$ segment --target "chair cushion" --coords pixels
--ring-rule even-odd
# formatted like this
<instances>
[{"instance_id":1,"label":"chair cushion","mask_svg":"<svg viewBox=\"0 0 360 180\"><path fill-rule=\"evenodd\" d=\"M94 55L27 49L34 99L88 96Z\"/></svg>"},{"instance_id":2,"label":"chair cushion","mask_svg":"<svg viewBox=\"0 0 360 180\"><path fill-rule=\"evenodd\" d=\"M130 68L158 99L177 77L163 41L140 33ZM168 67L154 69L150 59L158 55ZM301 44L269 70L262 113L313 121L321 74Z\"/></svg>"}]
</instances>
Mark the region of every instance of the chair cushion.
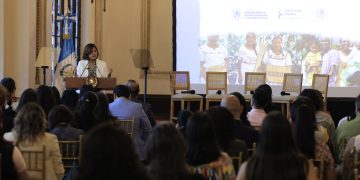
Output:
<instances>
[{"instance_id":1,"label":"chair cushion","mask_svg":"<svg viewBox=\"0 0 360 180\"><path fill-rule=\"evenodd\" d=\"M193 100L200 99L198 100L203 99L203 96L195 94L176 94L172 96L173 101L174 100L189 99L195 99Z\"/></svg>"},{"instance_id":2,"label":"chair cushion","mask_svg":"<svg viewBox=\"0 0 360 180\"><path fill-rule=\"evenodd\" d=\"M227 95L223 94L219 94L221 95L217 94L208 94L207 96L206 94L206 99L211 100L221 100Z\"/></svg>"}]
</instances>

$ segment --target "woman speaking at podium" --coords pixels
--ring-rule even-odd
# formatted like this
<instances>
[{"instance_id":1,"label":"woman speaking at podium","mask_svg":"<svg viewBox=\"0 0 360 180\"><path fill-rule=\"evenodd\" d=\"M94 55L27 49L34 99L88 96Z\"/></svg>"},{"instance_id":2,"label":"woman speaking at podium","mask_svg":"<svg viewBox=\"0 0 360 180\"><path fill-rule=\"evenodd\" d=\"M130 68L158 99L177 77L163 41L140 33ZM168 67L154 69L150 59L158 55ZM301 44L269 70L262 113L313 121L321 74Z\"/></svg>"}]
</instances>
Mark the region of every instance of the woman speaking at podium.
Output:
<instances>
[{"instance_id":1,"label":"woman speaking at podium","mask_svg":"<svg viewBox=\"0 0 360 180\"><path fill-rule=\"evenodd\" d=\"M83 60L79 61L78 65L77 66L77 77L87 77L92 75L96 75L96 77L110 77L112 72L112 69L108 69L106 62L102 61L103 60L98 59L98 50L94 43L90 43L85 46L83 54Z\"/></svg>"}]
</instances>

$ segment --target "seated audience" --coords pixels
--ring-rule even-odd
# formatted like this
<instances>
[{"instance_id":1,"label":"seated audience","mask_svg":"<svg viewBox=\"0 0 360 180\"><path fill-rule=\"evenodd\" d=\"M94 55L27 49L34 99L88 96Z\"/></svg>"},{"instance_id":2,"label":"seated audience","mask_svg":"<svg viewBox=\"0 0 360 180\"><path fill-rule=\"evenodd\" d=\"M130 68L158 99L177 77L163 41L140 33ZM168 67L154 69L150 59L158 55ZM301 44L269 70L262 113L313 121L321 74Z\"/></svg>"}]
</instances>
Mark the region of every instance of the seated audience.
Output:
<instances>
[{"instance_id":1,"label":"seated audience","mask_svg":"<svg viewBox=\"0 0 360 180\"><path fill-rule=\"evenodd\" d=\"M242 152L242 157L245 161L248 157L248 150L245 141L239 139L235 139L234 134L234 126L235 124L233 116L230 111L223 107L214 107L209 109L207 113L214 122L215 123L216 137L221 149L227 153L230 157L238 157L240 152ZM237 165L239 163L234 163L236 169L238 168Z\"/></svg>"},{"instance_id":2,"label":"seated audience","mask_svg":"<svg viewBox=\"0 0 360 180\"><path fill-rule=\"evenodd\" d=\"M156 123L153 112L152 113L152 108L151 104L147 103L142 101L138 98L140 90L139 85L135 80L128 80L128 81L126 85L129 89L130 91L130 95L129 99L134 102L142 104L142 106L152 126L156 125Z\"/></svg>"},{"instance_id":3,"label":"seated audience","mask_svg":"<svg viewBox=\"0 0 360 180\"><path fill-rule=\"evenodd\" d=\"M184 137L186 138L186 125L189 118L191 117L192 113L191 111L187 110L182 110L178 112L177 120L177 124L176 125L177 129L181 132Z\"/></svg>"},{"instance_id":4,"label":"seated audience","mask_svg":"<svg viewBox=\"0 0 360 180\"><path fill-rule=\"evenodd\" d=\"M37 94L35 90L31 88L29 88L25 90L24 91L21 95L19 99L19 101L18 105L16 109L16 112L19 112L22 107L26 104L30 102L38 103L37 96Z\"/></svg>"},{"instance_id":5,"label":"seated audience","mask_svg":"<svg viewBox=\"0 0 360 180\"><path fill-rule=\"evenodd\" d=\"M128 119L135 118L135 135L134 140L136 149L141 160L144 160L145 150L145 144L146 140L150 134L152 128L150 122L145 113L143 109L141 104L133 102L129 100L130 92L126 85L117 85L114 90L115 98L114 102L110 103L109 107L111 114L119 120L124 119Z\"/></svg>"},{"instance_id":6,"label":"seated audience","mask_svg":"<svg viewBox=\"0 0 360 180\"><path fill-rule=\"evenodd\" d=\"M80 98L86 93L90 91L92 92L96 92L96 89L91 85L84 85L80 88L79 97Z\"/></svg>"},{"instance_id":7,"label":"seated audience","mask_svg":"<svg viewBox=\"0 0 360 180\"><path fill-rule=\"evenodd\" d=\"M52 107L56 105L56 100L54 95L50 87L49 86L41 85L40 85L37 90L37 98L40 105L43 109L46 115L46 119L47 117L47 116Z\"/></svg>"},{"instance_id":8,"label":"seated audience","mask_svg":"<svg viewBox=\"0 0 360 180\"><path fill-rule=\"evenodd\" d=\"M344 150L346 146L345 142L348 142L350 138L360 134L360 95L358 95L356 99L355 106L356 104L356 114L357 114L356 118L348 122L337 128L336 133L336 142L337 148L335 152L338 159L338 163L342 164L343 160Z\"/></svg>"},{"instance_id":9,"label":"seated audience","mask_svg":"<svg viewBox=\"0 0 360 180\"><path fill-rule=\"evenodd\" d=\"M178 180L205 179L200 175L191 174L189 169L186 163L186 145L185 141L183 137L172 124L168 123L164 123L156 126L152 132L146 143L146 158L148 162L148 169L153 178L157 180Z\"/></svg>"},{"instance_id":10,"label":"seated audience","mask_svg":"<svg viewBox=\"0 0 360 180\"><path fill-rule=\"evenodd\" d=\"M203 175L207 175L209 179L216 178L227 179L231 179L235 178L235 172L230 157L225 152L221 150L216 139L216 134L214 124L213 122L207 114L199 112L192 115L187 124L186 135L186 139L188 147L187 157L187 161L189 165L194 166L194 170L196 173L203 172L204 169L211 169L217 171L212 177L210 174L201 174Z\"/></svg>"},{"instance_id":11,"label":"seated audience","mask_svg":"<svg viewBox=\"0 0 360 180\"><path fill-rule=\"evenodd\" d=\"M8 77L4 77L0 82L1 85L3 85L7 91L7 101L6 105L2 107L3 116L4 116L3 128L4 132L9 132L14 126L14 119L16 115L16 111L13 110L12 105L13 103L17 101L17 99L15 96L15 91L16 89L15 82L12 78Z\"/></svg>"},{"instance_id":12,"label":"seated audience","mask_svg":"<svg viewBox=\"0 0 360 180\"><path fill-rule=\"evenodd\" d=\"M74 90L65 90L62 95L61 100L61 104L62 104L66 106L71 110L74 111L77 105L79 98L79 94Z\"/></svg>"},{"instance_id":13,"label":"seated audience","mask_svg":"<svg viewBox=\"0 0 360 180\"><path fill-rule=\"evenodd\" d=\"M355 178L354 177L354 168L356 167L355 164L356 157L360 151L360 135L358 135L351 138L350 139L347 143L346 147L345 147L343 155L344 155L343 162L343 167L342 174L341 174L344 180L353 179L357 179Z\"/></svg>"},{"instance_id":14,"label":"seated audience","mask_svg":"<svg viewBox=\"0 0 360 180\"><path fill-rule=\"evenodd\" d=\"M252 108L250 112L248 114L248 118L250 122L250 123L255 129L259 130L264 119L266 115L266 113L264 109L266 105L268 96L267 98L265 91L256 89L258 90L255 90L252 96L252 100L251 102Z\"/></svg>"},{"instance_id":15,"label":"seated audience","mask_svg":"<svg viewBox=\"0 0 360 180\"><path fill-rule=\"evenodd\" d=\"M8 94L6 89L4 86L0 85L0 148L1 160L0 179L8 180L14 180L18 179L20 180L24 180L28 179L28 175L26 169L26 165L23 157L21 153L18 148L10 143L6 142L3 138L4 133L3 128L3 113L2 111L7 101Z\"/></svg>"},{"instance_id":16,"label":"seated audience","mask_svg":"<svg viewBox=\"0 0 360 180\"><path fill-rule=\"evenodd\" d=\"M16 139L14 143L19 147L20 151L31 150L41 150L44 145L46 149L45 156L45 164L46 168L45 177L52 180L57 179L62 179L64 175L64 169L61 158L58 141L57 137L55 135L45 132L46 124L45 112L43 110L38 104L34 103L28 103L19 111L15 119L14 131ZM36 172L29 172L30 176L30 179L36 179L40 175Z\"/></svg>"},{"instance_id":17,"label":"seated audience","mask_svg":"<svg viewBox=\"0 0 360 180\"><path fill-rule=\"evenodd\" d=\"M94 127L96 122L95 109L98 102L98 98L95 92L89 91L88 91L81 97L77 106L75 110L75 119L72 125L72 126L76 128L81 129L85 132L87 132L92 128Z\"/></svg>"},{"instance_id":18,"label":"seated audience","mask_svg":"<svg viewBox=\"0 0 360 180\"><path fill-rule=\"evenodd\" d=\"M61 99L59 90L54 86L50 86L51 89L55 99L55 105L59 105L61 103Z\"/></svg>"},{"instance_id":19,"label":"seated audience","mask_svg":"<svg viewBox=\"0 0 360 180\"><path fill-rule=\"evenodd\" d=\"M242 164L237 177L238 180L261 180L265 179L270 180L316 180L316 174L312 162L307 160L306 158L299 153L294 142L290 124L286 118L279 112L275 111L268 114L264 120L260 133L260 140L254 155L246 162Z\"/></svg>"},{"instance_id":20,"label":"seated audience","mask_svg":"<svg viewBox=\"0 0 360 180\"><path fill-rule=\"evenodd\" d=\"M259 85L256 89L257 90L262 90L266 93L267 99L266 104L264 108L265 112L268 113L272 111L281 111L281 109L272 102L272 89L270 85L266 84L261 84L263 85Z\"/></svg>"},{"instance_id":21,"label":"seated audience","mask_svg":"<svg viewBox=\"0 0 360 180\"><path fill-rule=\"evenodd\" d=\"M327 133L326 129L316 123L315 112L315 108L312 101L308 98L304 96L299 96L294 102L291 108L291 118L295 126L295 130L294 134L295 142L300 152L304 154L307 158L312 159L324 159L324 168L322 177L327 180L336 179L335 163L334 158L324 138L324 133L328 134Z\"/></svg>"},{"instance_id":22,"label":"seated audience","mask_svg":"<svg viewBox=\"0 0 360 180\"><path fill-rule=\"evenodd\" d=\"M84 140L82 151L82 158L80 164L77 180L120 180L118 179L127 180L139 179L144 180L150 180L138 157L135 150L134 145L131 139L122 129L118 128L111 123L103 123L91 130Z\"/></svg>"},{"instance_id":23,"label":"seated audience","mask_svg":"<svg viewBox=\"0 0 360 180\"><path fill-rule=\"evenodd\" d=\"M72 128L70 124L74 121L74 116L71 110L65 106L63 105L55 105L50 111L48 117L49 126L50 132L56 135L58 139L58 140L63 141L78 140L80 135L84 133L81 129L77 129L73 127Z\"/></svg>"},{"instance_id":24,"label":"seated audience","mask_svg":"<svg viewBox=\"0 0 360 180\"><path fill-rule=\"evenodd\" d=\"M241 115L241 106L239 101L236 96L231 95L223 98L221 102L221 106L226 108L233 114L235 122L235 126L234 128L235 134L234 134L236 139L240 139L245 141L247 145L247 147L252 147L253 143L256 143L258 140L259 132L250 126L247 125L240 119Z\"/></svg>"},{"instance_id":25,"label":"seated audience","mask_svg":"<svg viewBox=\"0 0 360 180\"><path fill-rule=\"evenodd\" d=\"M240 103L240 114L241 114L240 118L246 125L251 126L247 116L249 109L246 101L244 97L241 93L237 92L232 92L234 93L230 93L230 95L233 95L237 97Z\"/></svg>"},{"instance_id":26,"label":"seated audience","mask_svg":"<svg viewBox=\"0 0 360 180\"><path fill-rule=\"evenodd\" d=\"M317 124L321 125L321 126L326 128L329 136L329 140L327 144L328 144L331 150L334 151L335 145L335 135L336 137L335 130L335 124L332 118L329 114L324 111L324 104L323 97L320 91L313 89L304 89L300 94L300 96L305 96L311 99L315 107L316 111L315 117L316 117Z\"/></svg>"},{"instance_id":27,"label":"seated audience","mask_svg":"<svg viewBox=\"0 0 360 180\"><path fill-rule=\"evenodd\" d=\"M97 105L95 109L95 113L96 119L95 125L105 122L110 121L115 119L116 118L112 116L110 111L109 108L109 102L107 97L103 92L99 91L100 92L96 92L97 98L98 96L98 101Z\"/></svg>"}]
</instances>

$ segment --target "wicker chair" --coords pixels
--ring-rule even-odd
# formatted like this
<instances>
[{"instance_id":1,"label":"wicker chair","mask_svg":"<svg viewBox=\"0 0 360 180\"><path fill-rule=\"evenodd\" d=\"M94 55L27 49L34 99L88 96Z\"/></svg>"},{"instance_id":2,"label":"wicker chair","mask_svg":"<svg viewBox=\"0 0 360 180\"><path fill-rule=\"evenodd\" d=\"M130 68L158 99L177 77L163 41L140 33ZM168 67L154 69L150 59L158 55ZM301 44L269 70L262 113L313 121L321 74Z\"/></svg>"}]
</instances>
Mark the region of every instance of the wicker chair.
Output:
<instances>
[{"instance_id":1,"label":"wicker chair","mask_svg":"<svg viewBox=\"0 0 360 180\"><path fill-rule=\"evenodd\" d=\"M222 98L227 94L227 72L206 72L206 109L209 109L209 106L210 102L221 102ZM219 90L223 92L222 94L210 94L209 91L215 91L213 90L217 91Z\"/></svg>"},{"instance_id":2,"label":"wicker chair","mask_svg":"<svg viewBox=\"0 0 360 180\"><path fill-rule=\"evenodd\" d=\"M46 178L46 167L45 163L46 159L45 152L46 154L46 148L44 145L43 148L39 150L21 150L22 153L26 164L27 170L28 171L30 175L32 180L45 180Z\"/></svg>"},{"instance_id":3,"label":"wicker chair","mask_svg":"<svg viewBox=\"0 0 360 180\"><path fill-rule=\"evenodd\" d=\"M324 102L324 110L327 110L327 96L328 92L329 76L328 74L315 74L313 75L312 88L318 90L323 94Z\"/></svg>"},{"instance_id":4,"label":"wicker chair","mask_svg":"<svg viewBox=\"0 0 360 180\"><path fill-rule=\"evenodd\" d=\"M127 132L127 133L132 139L135 135L135 119L133 118L129 118L131 119L125 119L127 120L121 119L115 120L116 125Z\"/></svg>"},{"instance_id":5,"label":"wicker chair","mask_svg":"<svg viewBox=\"0 0 360 180\"><path fill-rule=\"evenodd\" d=\"M245 77L244 94L244 98L248 101L252 100L251 99L251 94L248 94L248 92L254 91L259 85L267 83L266 82L266 73L254 72L245 72Z\"/></svg>"}]
</instances>

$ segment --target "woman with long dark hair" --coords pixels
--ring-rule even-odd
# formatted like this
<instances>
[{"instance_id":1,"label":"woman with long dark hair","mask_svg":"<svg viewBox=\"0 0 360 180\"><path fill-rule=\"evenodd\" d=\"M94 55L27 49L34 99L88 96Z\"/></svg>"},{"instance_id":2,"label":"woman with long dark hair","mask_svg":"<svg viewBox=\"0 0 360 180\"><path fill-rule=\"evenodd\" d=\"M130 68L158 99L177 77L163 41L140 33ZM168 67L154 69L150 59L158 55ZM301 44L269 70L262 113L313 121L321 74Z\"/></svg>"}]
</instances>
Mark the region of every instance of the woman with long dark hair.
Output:
<instances>
[{"instance_id":1,"label":"woman with long dark hair","mask_svg":"<svg viewBox=\"0 0 360 180\"><path fill-rule=\"evenodd\" d=\"M299 96L294 102L291 108L291 118L295 126L294 136L295 138L295 142L300 152L304 154L307 158L312 159L319 159L323 158L325 163L324 170L323 174L325 179L331 180L332 179L336 179L335 164L334 159L329 148L326 143L325 136L327 136L327 132L326 129L316 123L315 113L316 111L314 106L311 100L307 97L303 96Z\"/></svg>"},{"instance_id":2,"label":"woman with long dark hair","mask_svg":"<svg viewBox=\"0 0 360 180\"><path fill-rule=\"evenodd\" d=\"M38 103L37 94L35 90L31 88L29 88L25 90L24 91L21 95L19 99L19 101L18 105L16 109L16 112L20 112L18 111L27 103L31 102Z\"/></svg>"},{"instance_id":3,"label":"woman with long dark hair","mask_svg":"<svg viewBox=\"0 0 360 180\"><path fill-rule=\"evenodd\" d=\"M112 123L104 123L91 130L85 139L83 145L82 157L79 168L79 174L76 180L104 180L102 179L111 180L130 180L137 179L146 180L150 179L141 164L134 147L133 140L128 135L128 134L121 129L117 127Z\"/></svg>"},{"instance_id":4,"label":"woman with long dark hair","mask_svg":"<svg viewBox=\"0 0 360 180\"><path fill-rule=\"evenodd\" d=\"M176 180L199 179L204 179L196 175L190 174L190 170L186 163L186 146L185 141L181 134L175 127L175 126L169 123L163 123L165 124L156 125L147 141L145 149L146 149L146 159L148 162L148 169L153 178L159 180Z\"/></svg>"},{"instance_id":5,"label":"woman with long dark hair","mask_svg":"<svg viewBox=\"0 0 360 180\"><path fill-rule=\"evenodd\" d=\"M207 167L215 169L219 169L220 173L219 176L231 179L235 177L235 174L231 159L229 157L225 152L223 152L218 144L215 131L214 124L211 118L205 113L198 112L198 113L193 114L187 123L186 131L187 145L188 145L187 160L188 164L195 167L195 172L197 167Z\"/></svg>"},{"instance_id":6,"label":"woman with long dark hair","mask_svg":"<svg viewBox=\"0 0 360 180\"><path fill-rule=\"evenodd\" d=\"M263 179L272 180L315 180L316 178L315 170L312 163L303 156L298 151L294 142L290 124L286 118L279 112L270 112L266 117L262 125L260 136L260 140L258 144L254 155L250 158L248 162L242 164L237 179L242 180L265 180Z\"/></svg>"},{"instance_id":7,"label":"woman with long dark hair","mask_svg":"<svg viewBox=\"0 0 360 180\"><path fill-rule=\"evenodd\" d=\"M43 109L46 115L46 119L47 117L47 116L52 107L56 105L56 100L54 95L50 87L48 86L42 85L38 87L37 92L37 98L40 105Z\"/></svg>"},{"instance_id":8,"label":"woman with long dark hair","mask_svg":"<svg viewBox=\"0 0 360 180\"><path fill-rule=\"evenodd\" d=\"M84 94L80 99L78 104L75 110L75 119L72 125L76 128L81 129L86 132L87 132L93 127L96 125L96 121L95 110L98 102L98 98L96 94L96 93L89 91Z\"/></svg>"},{"instance_id":9,"label":"woman with long dark hair","mask_svg":"<svg viewBox=\"0 0 360 180\"><path fill-rule=\"evenodd\" d=\"M101 124L99 123L110 121L115 119L111 114L110 110L109 109L109 102L107 97L103 92L99 91L100 92L96 92L98 99L97 105L95 111L96 120L95 124Z\"/></svg>"},{"instance_id":10,"label":"woman with long dark hair","mask_svg":"<svg viewBox=\"0 0 360 180\"><path fill-rule=\"evenodd\" d=\"M77 105L79 98L79 94L74 90L65 90L62 95L61 100L61 104L62 104L66 106L71 110L74 111Z\"/></svg>"}]
</instances>

